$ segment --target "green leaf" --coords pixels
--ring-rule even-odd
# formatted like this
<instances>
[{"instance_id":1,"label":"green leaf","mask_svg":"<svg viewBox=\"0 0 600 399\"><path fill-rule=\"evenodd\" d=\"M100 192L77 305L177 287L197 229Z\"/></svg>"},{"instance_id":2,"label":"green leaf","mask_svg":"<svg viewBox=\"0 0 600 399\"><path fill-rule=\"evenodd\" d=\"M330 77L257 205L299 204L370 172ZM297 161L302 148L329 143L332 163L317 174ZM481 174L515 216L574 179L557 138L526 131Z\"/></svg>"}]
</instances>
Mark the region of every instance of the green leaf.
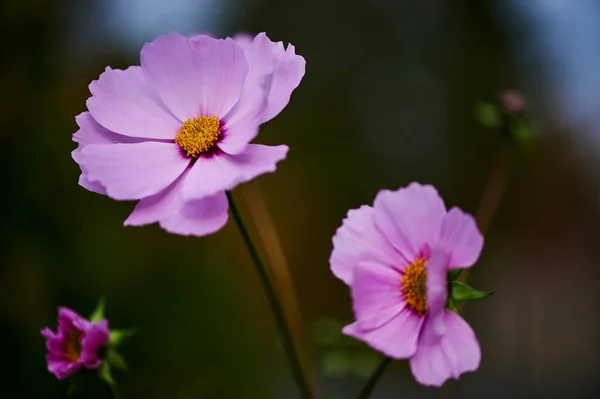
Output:
<instances>
[{"instance_id":1,"label":"green leaf","mask_svg":"<svg viewBox=\"0 0 600 399\"><path fill-rule=\"evenodd\" d=\"M129 329L113 329L109 331L109 346L116 347L120 345L129 338L134 335L138 333L138 329L134 328Z\"/></svg>"},{"instance_id":2,"label":"green leaf","mask_svg":"<svg viewBox=\"0 0 600 399\"><path fill-rule=\"evenodd\" d=\"M513 121L510 126L510 132L511 136L520 147L524 149L528 148L532 142L535 136L531 127L527 121L523 118L518 118Z\"/></svg>"},{"instance_id":3,"label":"green leaf","mask_svg":"<svg viewBox=\"0 0 600 399\"><path fill-rule=\"evenodd\" d=\"M447 302L446 307L447 308L453 312L457 314L459 314L458 310L454 301L452 298L449 298Z\"/></svg>"},{"instance_id":4,"label":"green leaf","mask_svg":"<svg viewBox=\"0 0 600 399\"><path fill-rule=\"evenodd\" d=\"M117 352L113 349L109 349L106 354L104 361L108 362L110 365L120 370L125 371L127 370L127 365L123 357Z\"/></svg>"},{"instance_id":5,"label":"green leaf","mask_svg":"<svg viewBox=\"0 0 600 399\"><path fill-rule=\"evenodd\" d=\"M495 106L489 103L481 103L476 106L475 114L478 121L483 125L489 128L496 128L500 126L502 116L500 110Z\"/></svg>"},{"instance_id":6,"label":"green leaf","mask_svg":"<svg viewBox=\"0 0 600 399\"><path fill-rule=\"evenodd\" d=\"M460 269L460 268L458 269L454 269L448 272L447 275L447 280L450 282L458 279L464 269Z\"/></svg>"},{"instance_id":7,"label":"green leaf","mask_svg":"<svg viewBox=\"0 0 600 399\"><path fill-rule=\"evenodd\" d=\"M92 314L91 313L90 320L92 322L98 322L104 319L104 317L105 301L103 297L100 297L100 298L96 307L96 308Z\"/></svg>"},{"instance_id":8,"label":"green leaf","mask_svg":"<svg viewBox=\"0 0 600 399\"><path fill-rule=\"evenodd\" d=\"M102 362L98 369L98 374L99 378L105 382L110 386L114 388L116 385L116 383L112 377L110 366L107 362Z\"/></svg>"},{"instance_id":9,"label":"green leaf","mask_svg":"<svg viewBox=\"0 0 600 399\"><path fill-rule=\"evenodd\" d=\"M326 354L325 355L322 360L322 369L324 374L332 376L340 376L347 372L350 368L351 364L351 360L346 352L337 350L339 351L332 351Z\"/></svg>"},{"instance_id":10,"label":"green leaf","mask_svg":"<svg viewBox=\"0 0 600 399\"><path fill-rule=\"evenodd\" d=\"M451 282L451 292L450 299L456 303L471 301L491 296L494 293L490 291L479 291L459 281L456 280Z\"/></svg>"}]
</instances>

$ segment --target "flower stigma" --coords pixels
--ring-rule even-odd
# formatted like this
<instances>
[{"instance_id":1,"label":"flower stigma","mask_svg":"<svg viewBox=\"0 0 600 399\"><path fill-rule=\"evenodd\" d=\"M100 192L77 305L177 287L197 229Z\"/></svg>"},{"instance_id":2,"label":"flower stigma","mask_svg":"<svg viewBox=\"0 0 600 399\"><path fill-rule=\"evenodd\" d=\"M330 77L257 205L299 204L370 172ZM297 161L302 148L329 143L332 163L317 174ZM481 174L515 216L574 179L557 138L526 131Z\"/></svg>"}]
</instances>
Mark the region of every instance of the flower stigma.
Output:
<instances>
[{"instance_id":1,"label":"flower stigma","mask_svg":"<svg viewBox=\"0 0 600 399\"><path fill-rule=\"evenodd\" d=\"M420 257L406 267L401 279L401 288L404 299L408 307L417 314L426 315L428 311L426 285L427 273L426 264L427 266L427 259Z\"/></svg>"},{"instance_id":2,"label":"flower stigma","mask_svg":"<svg viewBox=\"0 0 600 399\"><path fill-rule=\"evenodd\" d=\"M177 132L175 139L175 143L181 147L188 157L196 158L203 153L210 151L214 147L218 140L221 133L220 128L220 119L216 116L202 116L191 119L187 119Z\"/></svg>"},{"instance_id":3,"label":"flower stigma","mask_svg":"<svg viewBox=\"0 0 600 399\"><path fill-rule=\"evenodd\" d=\"M65 356L69 361L74 362L78 361L80 359L81 351L81 342L80 342L82 335L81 331L74 330L68 332L66 341L64 345L64 350Z\"/></svg>"}]
</instances>

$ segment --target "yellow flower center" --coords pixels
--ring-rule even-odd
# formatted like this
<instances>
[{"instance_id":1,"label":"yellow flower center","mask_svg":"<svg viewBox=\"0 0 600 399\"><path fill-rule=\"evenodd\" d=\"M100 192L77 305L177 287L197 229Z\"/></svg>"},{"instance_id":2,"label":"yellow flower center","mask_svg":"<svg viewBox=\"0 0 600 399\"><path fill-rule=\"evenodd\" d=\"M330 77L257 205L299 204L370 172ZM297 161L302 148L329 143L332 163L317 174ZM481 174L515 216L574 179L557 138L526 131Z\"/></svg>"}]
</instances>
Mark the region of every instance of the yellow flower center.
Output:
<instances>
[{"instance_id":1,"label":"yellow flower center","mask_svg":"<svg viewBox=\"0 0 600 399\"><path fill-rule=\"evenodd\" d=\"M413 263L407 266L401 279L401 288L404 299L408 307L416 313L423 315L427 314L428 310L426 285L427 273L426 264L427 266L427 260L421 257L416 259Z\"/></svg>"},{"instance_id":2,"label":"yellow flower center","mask_svg":"<svg viewBox=\"0 0 600 399\"><path fill-rule=\"evenodd\" d=\"M186 120L178 131L175 137L175 143L181 147L188 157L196 158L201 154L211 150L217 142L220 135L220 119L216 116L203 116Z\"/></svg>"},{"instance_id":3,"label":"yellow flower center","mask_svg":"<svg viewBox=\"0 0 600 399\"><path fill-rule=\"evenodd\" d=\"M80 359L81 347L81 343L80 341L82 334L79 330L73 330L68 333L64 348L65 356L69 361L74 362L78 361Z\"/></svg>"}]
</instances>

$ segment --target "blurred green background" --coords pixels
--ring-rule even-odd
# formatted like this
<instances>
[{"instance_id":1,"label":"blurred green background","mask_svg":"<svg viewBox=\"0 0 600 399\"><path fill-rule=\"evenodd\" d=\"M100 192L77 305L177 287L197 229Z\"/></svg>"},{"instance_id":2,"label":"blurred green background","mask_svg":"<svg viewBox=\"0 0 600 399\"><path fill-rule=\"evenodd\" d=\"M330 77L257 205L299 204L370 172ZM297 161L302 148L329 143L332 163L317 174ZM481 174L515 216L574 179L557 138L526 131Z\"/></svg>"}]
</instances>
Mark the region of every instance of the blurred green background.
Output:
<instances>
[{"instance_id":1,"label":"blurred green background","mask_svg":"<svg viewBox=\"0 0 600 399\"><path fill-rule=\"evenodd\" d=\"M453 398L600 398L598 255L598 127L600 53L597 46L600 5L595 1L537 0L526 1L290 0L95 0L9 0L0 4L0 165L2 188L0 275L0 398L63 398L67 387L46 371L41 327L56 328L56 307L64 304L88 316L101 294L107 298L106 314L113 328L138 327L141 332L123 349L131 371L115 374L124 398L298 398L276 339L274 324L251 261L233 221L215 235L203 238L172 236L154 226L127 229L121 225L135 204L114 201L77 186L79 168L71 158L76 115L85 110L88 84L109 65L115 69L138 63L142 44L174 29L186 34L211 31L220 36L266 31L271 39L293 43L307 61L307 74L286 109L260 134L259 143L290 145L290 153L275 173L257 179L278 232L298 295L320 393L324 399L352 399L379 358L364 345L336 334L341 324L352 319L348 289L329 272L330 239L349 209L371 203L380 188L395 189L412 181L435 184L448 205L474 213L500 144L496 135L477 124L473 110L478 101L495 101L502 89L515 87L524 91L540 137L527 151L511 151L511 173L504 200L488 233L483 255L469 278L473 286L497 292L493 298L468 305L465 315L480 339L484 359L478 372L460 377ZM404 361L393 362L372 398L438 398L440 391L416 385ZM93 380L75 398L106 397Z\"/></svg>"}]
</instances>

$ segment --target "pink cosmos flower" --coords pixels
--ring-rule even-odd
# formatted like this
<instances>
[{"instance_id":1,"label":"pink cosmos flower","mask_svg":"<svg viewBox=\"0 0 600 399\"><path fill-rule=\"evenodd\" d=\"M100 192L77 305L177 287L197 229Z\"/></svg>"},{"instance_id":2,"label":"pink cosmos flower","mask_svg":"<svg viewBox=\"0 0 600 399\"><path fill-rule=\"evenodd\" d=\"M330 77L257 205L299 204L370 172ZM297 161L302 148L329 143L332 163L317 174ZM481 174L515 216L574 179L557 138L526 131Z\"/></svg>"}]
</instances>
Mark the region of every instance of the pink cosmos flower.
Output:
<instances>
[{"instance_id":1,"label":"pink cosmos flower","mask_svg":"<svg viewBox=\"0 0 600 399\"><path fill-rule=\"evenodd\" d=\"M46 338L46 345L49 352L46 356L48 370L61 380L76 372L82 367L93 369L98 367L101 363L99 356L99 351L108 344L109 337L108 320L102 320L96 323L88 321L75 312L62 306L59 310L57 333L55 333L47 327L40 332Z\"/></svg>"},{"instance_id":2,"label":"pink cosmos flower","mask_svg":"<svg viewBox=\"0 0 600 399\"><path fill-rule=\"evenodd\" d=\"M392 358L409 358L412 371L416 379L424 385L440 386L449 378L458 378L460 374L477 369L481 356L479 344L472 329L460 316L445 308L448 294L447 283L447 270L472 266L478 258L483 245L483 239L473 218L455 207L448 211L434 187L413 183L394 192L383 189L377 196L373 206L363 206L350 212L333 238L334 247L330 260L333 273L350 287L356 321L344 328L343 332L365 342L373 348Z\"/></svg>"},{"instance_id":3,"label":"pink cosmos flower","mask_svg":"<svg viewBox=\"0 0 600 399\"><path fill-rule=\"evenodd\" d=\"M173 32L145 45L141 52L141 66L132 66L125 70L108 69L89 86L92 95L87 101L88 110L76 118L79 129L72 139L80 144L72 154L82 171L79 182L84 188L120 200L140 200L124 224L136 226L158 222L163 229L176 234L203 236L219 230L226 223L228 206L225 191L257 176L275 170L277 162L285 158L289 147L249 144L258 134L260 125L276 116L289 102L292 91L299 85L305 70L305 58L295 54L294 46L288 45L286 50L281 42L273 43L263 32L251 40L246 37L218 39L203 35L188 38Z\"/></svg>"}]
</instances>

